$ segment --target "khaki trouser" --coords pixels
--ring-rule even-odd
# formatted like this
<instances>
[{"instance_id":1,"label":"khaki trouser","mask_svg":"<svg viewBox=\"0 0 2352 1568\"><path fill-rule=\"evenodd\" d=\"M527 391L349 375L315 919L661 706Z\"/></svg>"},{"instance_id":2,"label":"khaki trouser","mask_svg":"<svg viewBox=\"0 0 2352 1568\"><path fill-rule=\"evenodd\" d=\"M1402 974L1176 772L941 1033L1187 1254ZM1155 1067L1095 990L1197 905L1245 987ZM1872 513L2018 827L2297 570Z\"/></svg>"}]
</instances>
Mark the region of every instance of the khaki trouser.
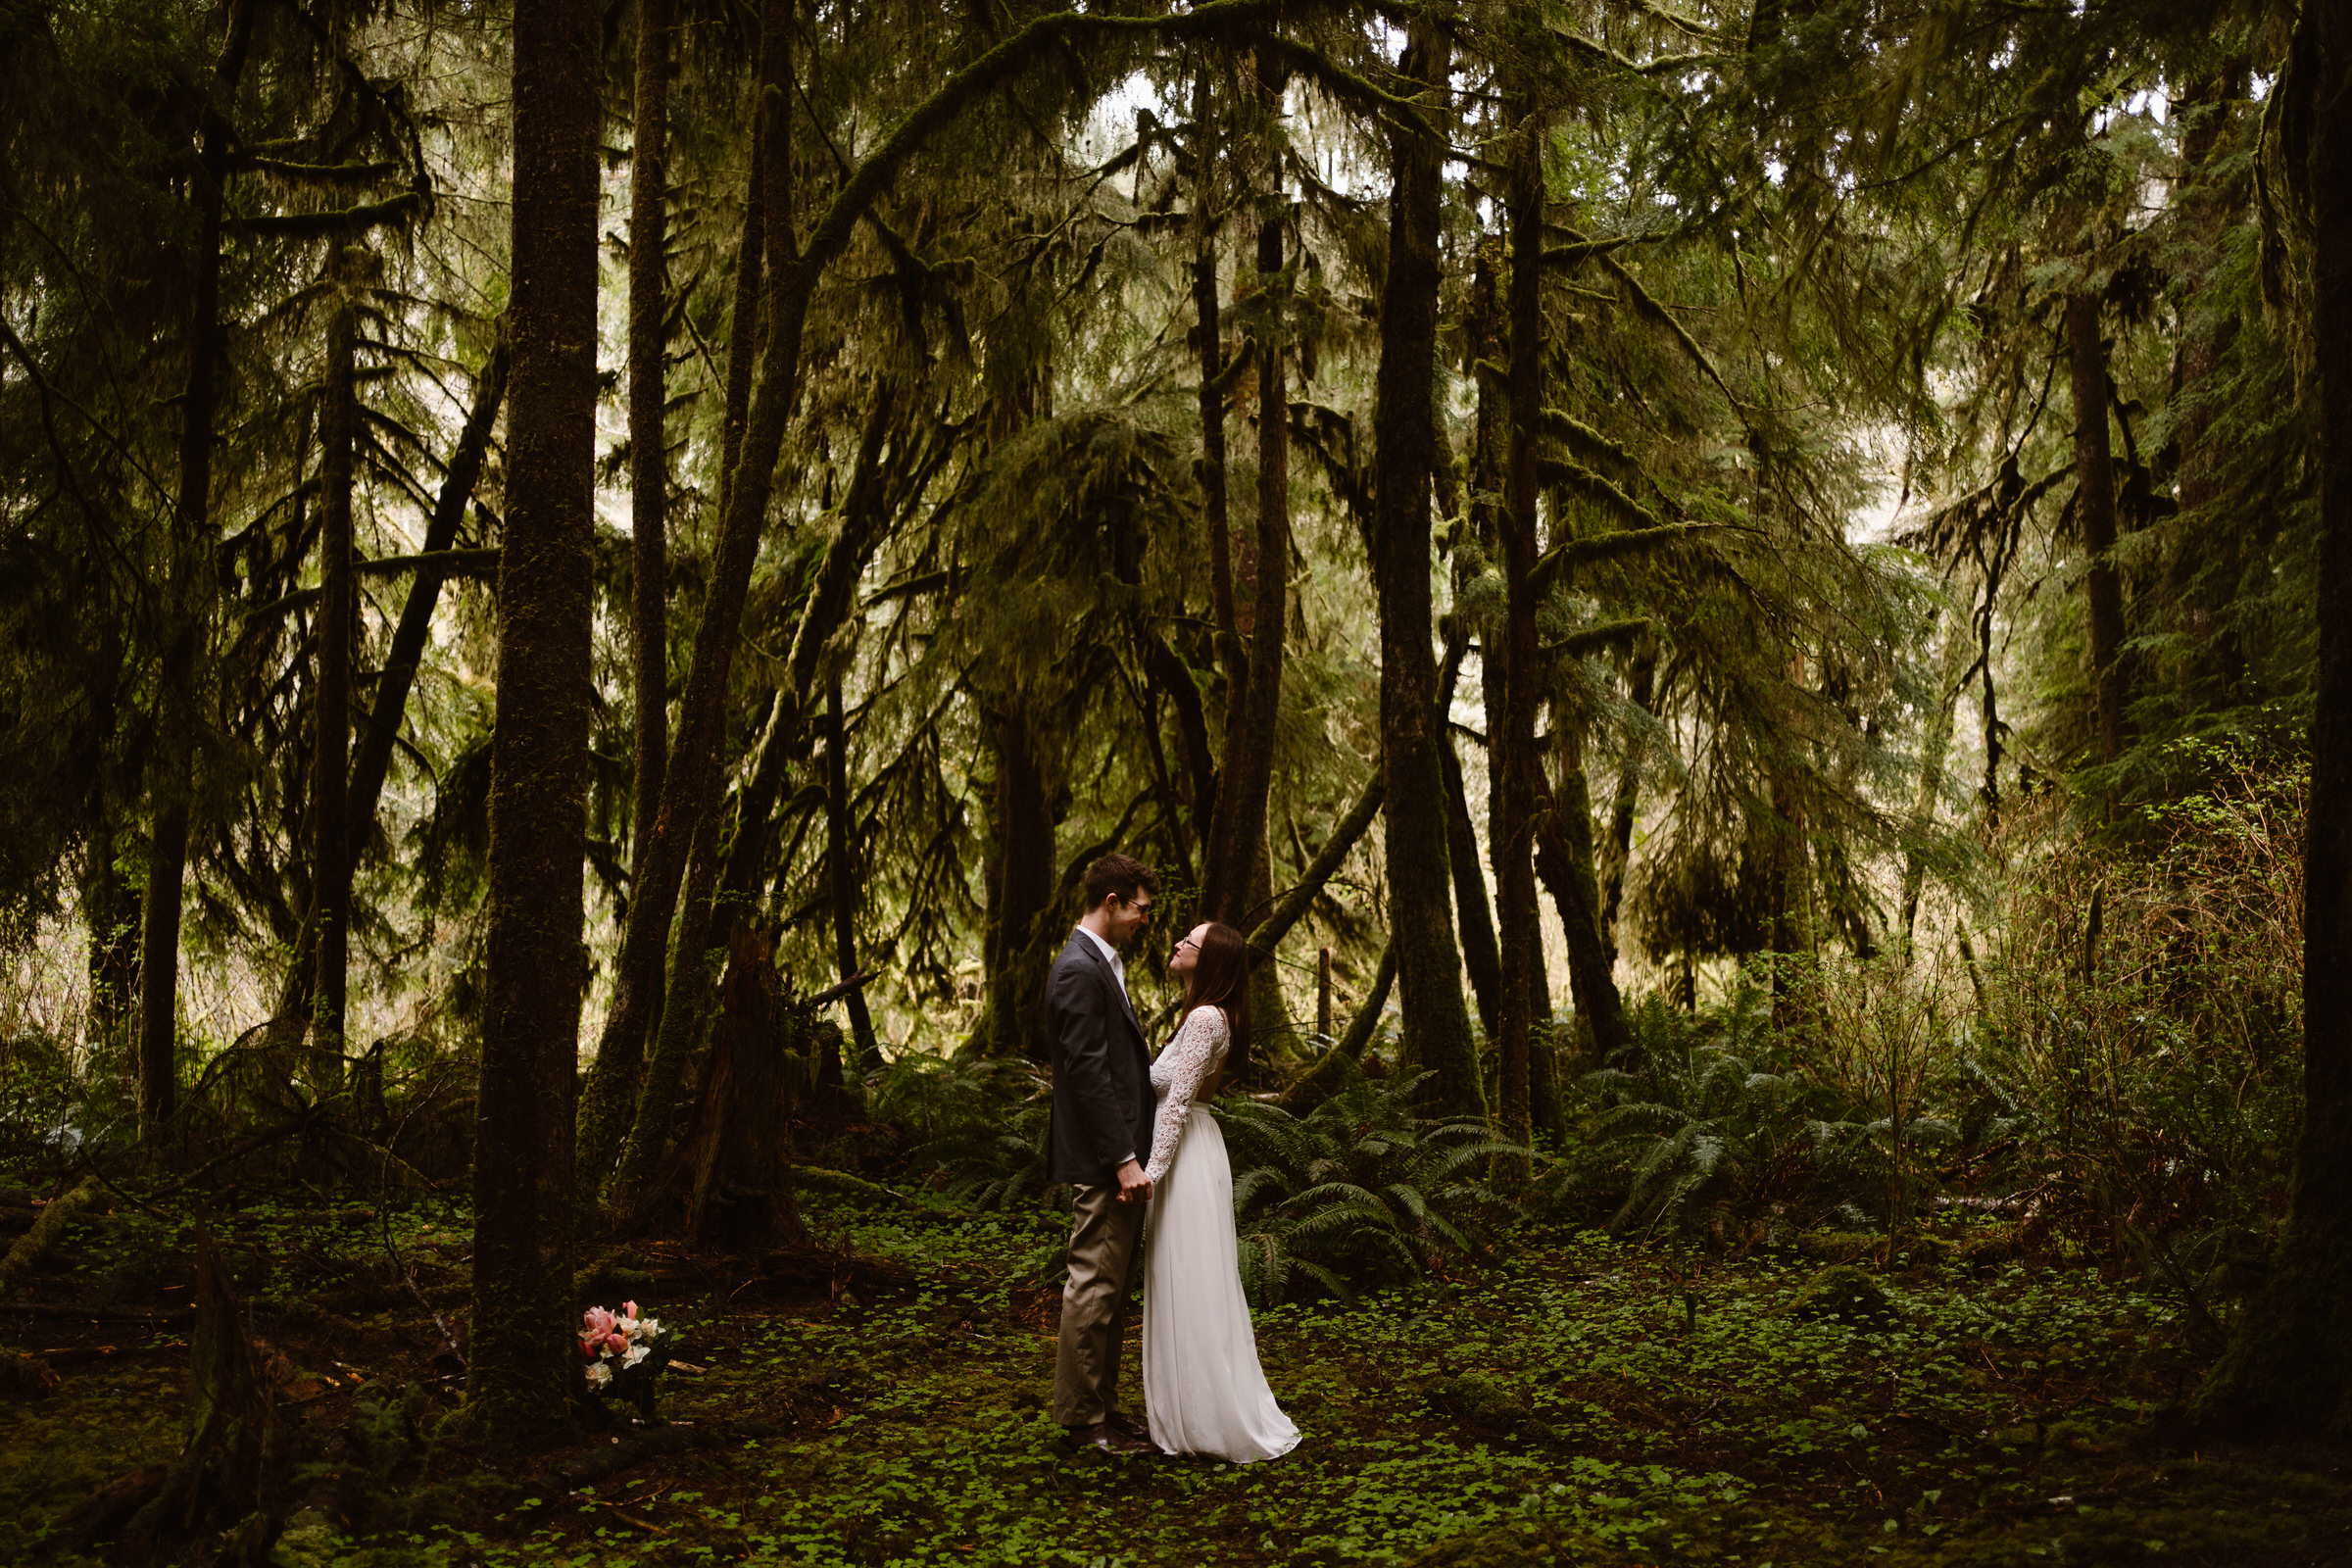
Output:
<instances>
[{"instance_id":1,"label":"khaki trouser","mask_svg":"<svg viewBox=\"0 0 2352 1568\"><path fill-rule=\"evenodd\" d=\"M1147 1201L1119 1201L1119 1188L1114 1184L1074 1188L1074 1223L1067 1250L1068 1278L1064 1289L1055 1362L1054 1420L1067 1428L1099 1424L1116 1410L1118 1376L1129 1294Z\"/></svg>"}]
</instances>

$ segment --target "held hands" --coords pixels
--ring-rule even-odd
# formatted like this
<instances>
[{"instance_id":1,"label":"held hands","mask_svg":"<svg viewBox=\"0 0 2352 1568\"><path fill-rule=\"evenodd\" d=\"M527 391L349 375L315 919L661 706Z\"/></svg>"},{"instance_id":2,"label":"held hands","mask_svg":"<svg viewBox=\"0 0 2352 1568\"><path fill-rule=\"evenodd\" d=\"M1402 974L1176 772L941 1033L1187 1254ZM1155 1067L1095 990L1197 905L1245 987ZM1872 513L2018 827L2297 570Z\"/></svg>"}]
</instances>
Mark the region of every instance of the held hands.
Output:
<instances>
[{"instance_id":1,"label":"held hands","mask_svg":"<svg viewBox=\"0 0 2352 1568\"><path fill-rule=\"evenodd\" d=\"M1152 1197L1152 1185L1137 1160L1129 1159L1118 1168L1119 1201L1147 1201Z\"/></svg>"}]
</instances>

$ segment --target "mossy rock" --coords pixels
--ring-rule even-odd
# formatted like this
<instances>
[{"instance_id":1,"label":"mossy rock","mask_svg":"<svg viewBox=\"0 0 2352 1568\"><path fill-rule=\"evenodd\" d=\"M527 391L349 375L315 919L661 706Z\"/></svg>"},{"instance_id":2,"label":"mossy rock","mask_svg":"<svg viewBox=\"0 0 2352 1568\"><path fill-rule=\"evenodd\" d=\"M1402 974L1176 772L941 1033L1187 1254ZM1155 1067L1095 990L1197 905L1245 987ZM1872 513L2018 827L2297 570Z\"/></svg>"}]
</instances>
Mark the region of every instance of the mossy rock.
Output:
<instances>
[{"instance_id":1,"label":"mossy rock","mask_svg":"<svg viewBox=\"0 0 2352 1568\"><path fill-rule=\"evenodd\" d=\"M1519 1520L1442 1542L1407 1559L1408 1568L1548 1568L1565 1560L1561 1543L1548 1526L1539 1521Z\"/></svg>"},{"instance_id":2,"label":"mossy rock","mask_svg":"<svg viewBox=\"0 0 2352 1568\"><path fill-rule=\"evenodd\" d=\"M1475 1372L1438 1378L1427 1390L1429 1399L1440 1409L1475 1426L1500 1430L1514 1430L1530 1420L1532 1411L1524 1396L1501 1381Z\"/></svg>"},{"instance_id":3,"label":"mossy rock","mask_svg":"<svg viewBox=\"0 0 2352 1568\"><path fill-rule=\"evenodd\" d=\"M1984 1267L2007 1262L2023 1256L2026 1251L2022 1226L2013 1221L1972 1228L1954 1239L1953 1251L1959 1260L1972 1266Z\"/></svg>"},{"instance_id":4,"label":"mossy rock","mask_svg":"<svg viewBox=\"0 0 2352 1568\"><path fill-rule=\"evenodd\" d=\"M1833 1319L1869 1330L1891 1327L1899 1315L1896 1306L1882 1284L1864 1269L1849 1263L1829 1266L1816 1275L1791 1308L1794 1316L1809 1320Z\"/></svg>"},{"instance_id":5,"label":"mossy rock","mask_svg":"<svg viewBox=\"0 0 2352 1568\"><path fill-rule=\"evenodd\" d=\"M1875 1232L1821 1230L1801 1231L1793 1240L1793 1248L1800 1255L1823 1262L1846 1264L1878 1251L1887 1244L1887 1238Z\"/></svg>"}]
</instances>

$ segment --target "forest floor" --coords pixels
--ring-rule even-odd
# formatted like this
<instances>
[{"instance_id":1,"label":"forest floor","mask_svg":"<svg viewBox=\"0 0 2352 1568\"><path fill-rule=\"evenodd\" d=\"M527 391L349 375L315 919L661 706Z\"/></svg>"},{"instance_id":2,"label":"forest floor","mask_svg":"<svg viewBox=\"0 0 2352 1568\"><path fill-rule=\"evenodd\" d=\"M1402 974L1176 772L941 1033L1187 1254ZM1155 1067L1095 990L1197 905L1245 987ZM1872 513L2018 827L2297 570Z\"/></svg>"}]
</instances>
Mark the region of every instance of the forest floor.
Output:
<instances>
[{"instance_id":1,"label":"forest floor","mask_svg":"<svg viewBox=\"0 0 2352 1568\"><path fill-rule=\"evenodd\" d=\"M2352 1564L2352 1454L2334 1450L2185 1451L2160 1442L2161 1417L2195 1381L2173 1301L2084 1268L1969 1264L1931 1236L1821 1285L1834 1238L1799 1253L1708 1262L1564 1227L1525 1223L1461 1277L1258 1314L1260 1348L1273 1389L1306 1435L1298 1452L1260 1467L1069 1452L1046 1415L1054 1294L1039 1286L1060 1240L1051 1214L968 1215L808 1194L816 1249L765 1270L659 1248L597 1262L596 1298L637 1298L702 1373L667 1375L659 1438L626 1424L543 1454L486 1451L454 1435L455 1382L424 1304L463 1298L463 1212L255 1201L213 1211L279 1393L318 1452L340 1454L339 1510L301 1506L276 1549L283 1568L762 1561L783 1564ZM185 1334L169 1319L85 1321L59 1311L71 1301L161 1306L188 1298L190 1238L160 1218L122 1208L81 1228L33 1284L43 1314L0 1314L7 1370L0 1396L0 1560L27 1553L49 1519L121 1473L172 1455L186 1399ZM419 1293L389 1267L388 1234Z\"/></svg>"}]
</instances>

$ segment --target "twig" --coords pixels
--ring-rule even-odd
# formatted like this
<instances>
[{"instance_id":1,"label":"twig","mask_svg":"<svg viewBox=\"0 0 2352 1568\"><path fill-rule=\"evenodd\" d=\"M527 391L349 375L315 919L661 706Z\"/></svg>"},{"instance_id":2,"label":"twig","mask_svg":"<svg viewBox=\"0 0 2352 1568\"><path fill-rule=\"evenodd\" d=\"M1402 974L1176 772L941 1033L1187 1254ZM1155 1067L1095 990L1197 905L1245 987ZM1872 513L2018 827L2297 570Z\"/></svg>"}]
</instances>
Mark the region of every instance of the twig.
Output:
<instances>
[{"instance_id":1,"label":"twig","mask_svg":"<svg viewBox=\"0 0 2352 1568\"><path fill-rule=\"evenodd\" d=\"M880 967L868 964L846 979L822 991L814 993L805 999L806 1004L812 1007L823 1006L864 987L880 974Z\"/></svg>"}]
</instances>

